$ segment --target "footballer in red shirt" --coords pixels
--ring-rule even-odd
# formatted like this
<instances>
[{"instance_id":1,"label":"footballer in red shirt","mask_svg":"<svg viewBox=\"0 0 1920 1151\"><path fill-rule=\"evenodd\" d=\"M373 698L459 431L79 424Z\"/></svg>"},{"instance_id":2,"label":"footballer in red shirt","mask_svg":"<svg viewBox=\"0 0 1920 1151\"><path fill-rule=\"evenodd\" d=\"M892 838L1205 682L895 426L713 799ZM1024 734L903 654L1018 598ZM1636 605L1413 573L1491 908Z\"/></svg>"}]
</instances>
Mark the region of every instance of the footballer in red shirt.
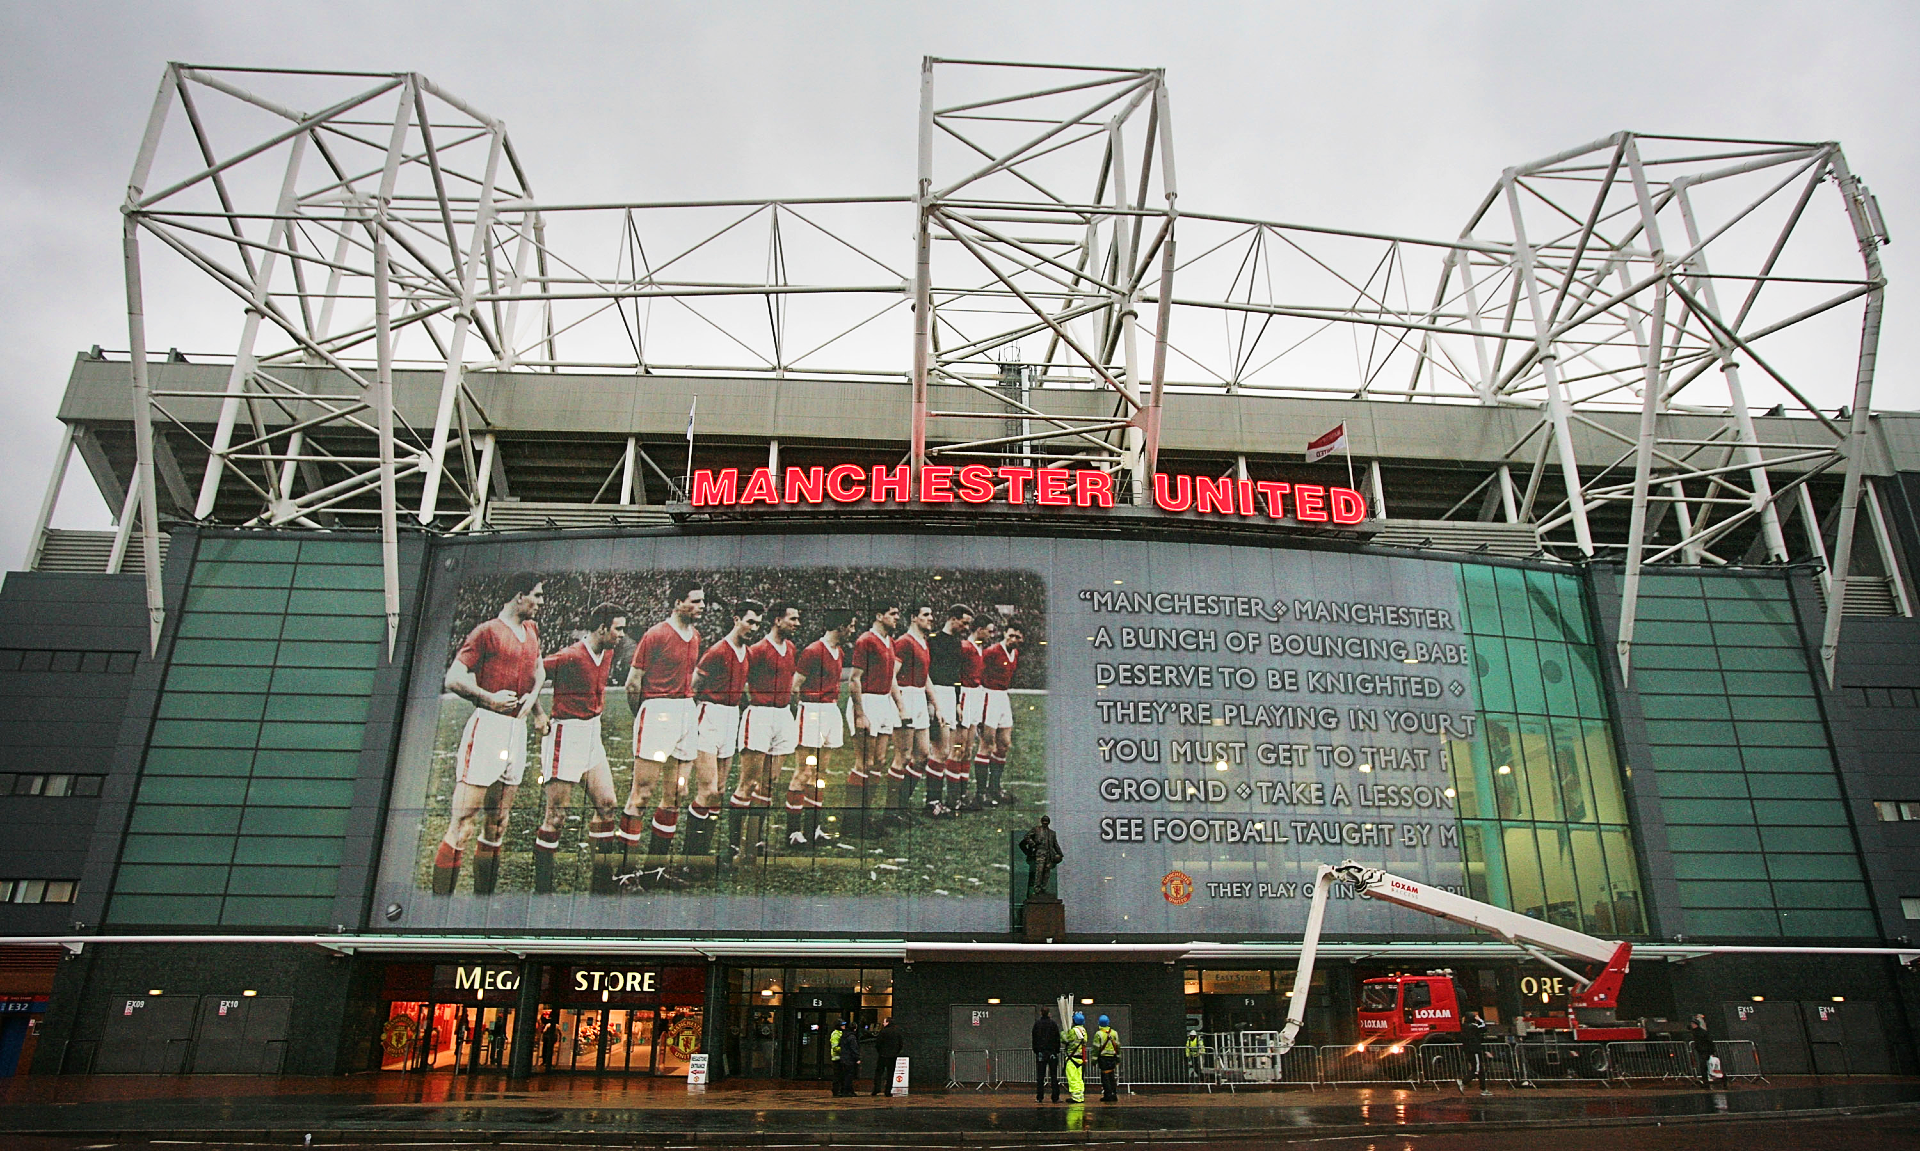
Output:
<instances>
[{"instance_id":1,"label":"footballer in red shirt","mask_svg":"<svg viewBox=\"0 0 1920 1151\"><path fill-rule=\"evenodd\" d=\"M848 775L849 789L857 789L858 806L864 811L869 780L884 773L883 759L891 742L890 737L900 723L900 696L895 682L896 662L890 638L900 623L899 604L882 604L873 610L871 627L857 638L847 662L851 677L847 714L854 736L855 762Z\"/></svg>"},{"instance_id":2,"label":"footballer in red shirt","mask_svg":"<svg viewBox=\"0 0 1920 1151\"><path fill-rule=\"evenodd\" d=\"M980 758L983 742L980 727L984 719L987 691L984 685L985 650L994 643L998 629L994 622L983 615L974 621L971 637L960 645L959 742L948 764L947 804L952 811L963 813L983 810L985 805L977 793L972 799L967 796L968 784L973 777Z\"/></svg>"},{"instance_id":3,"label":"footballer in red shirt","mask_svg":"<svg viewBox=\"0 0 1920 1151\"><path fill-rule=\"evenodd\" d=\"M615 891L611 853L618 847L618 801L601 731L605 692L618 643L625 634L628 609L604 602L590 612L583 637L542 661L553 690L552 719L541 746L541 774L545 792L544 816L534 842L534 890L541 894L555 891L555 863L575 784L584 782L594 811L588 823L588 838L594 849L592 891L601 895Z\"/></svg>"},{"instance_id":4,"label":"footballer in red shirt","mask_svg":"<svg viewBox=\"0 0 1920 1151\"><path fill-rule=\"evenodd\" d=\"M918 602L911 606L903 633L893 641L901 723L894 733L892 763L888 770L889 788L889 822L905 823L916 785L925 775L926 766L932 754L930 709L928 688L931 660L929 638L934 629L934 610L930 603Z\"/></svg>"},{"instance_id":5,"label":"footballer in red shirt","mask_svg":"<svg viewBox=\"0 0 1920 1151\"><path fill-rule=\"evenodd\" d=\"M752 600L740 600L732 606L732 627L724 637L708 649L697 664L693 683L697 728L693 796L688 811L693 820L684 848L685 859L704 861L709 854L720 809L719 796L729 764L736 755L741 724L741 707L747 696L749 672L748 648L763 619L764 605Z\"/></svg>"},{"instance_id":6,"label":"footballer in red shirt","mask_svg":"<svg viewBox=\"0 0 1920 1151\"><path fill-rule=\"evenodd\" d=\"M693 697L694 671L704 645L696 625L705 611L705 594L700 582L688 579L674 583L669 591L670 614L642 635L631 657L625 689L634 714L634 773L618 832L629 853L649 824L648 807L658 801L650 820L651 836L646 866L637 873L642 887L666 881L665 862L675 834L686 778L698 744Z\"/></svg>"},{"instance_id":7,"label":"footballer in red shirt","mask_svg":"<svg viewBox=\"0 0 1920 1151\"><path fill-rule=\"evenodd\" d=\"M497 615L474 628L457 651L444 678L444 689L476 705L461 734L457 754L458 774L451 799L449 824L435 855L432 888L435 895L451 895L457 878L464 842L484 807L486 815L478 836L474 867L474 894L491 895L497 883L499 857L515 796L526 766L529 723L543 734L548 722L538 703L544 677L539 630L534 620L545 600L542 578L536 573L517 573L505 581L506 600Z\"/></svg>"},{"instance_id":8,"label":"footballer in red shirt","mask_svg":"<svg viewBox=\"0 0 1920 1151\"><path fill-rule=\"evenodd\" d=\"M779 779L785 761L798 747L799 724L792 710L799 652L795 639L802 621L800 608L790 603L775 601L767 612L767 636L748 649L747 704L740 740L745 750L737 784L729 799L730 815L729 839L731 860L737 862L745 856L741 839L744 817L754 807L771 808L773 782Z\"/></svg>"},{"instance_id":9,"label":"footballer in red shirt","mask_svg":"<svg viewBox=\"0 0 1920 1151\"><path fill-rule=\"evenodd\" d=\"M982 738L982 751L986 758L985 782L980 786L980 797L985 804L995 806L1012 801L1013 796L1002 787L1004 770L1010 749L1014 718L1010 695L1024 634L1019 626L1009 622L1000 641L984 651L983 685L987 692ZM976 769L982 765L976 757Z\"/></svg>"},{"instance_id":10,"label":"footballer in red shirt","mask_svg":"<svg viewBox=\"0 0 1920 1151\"><path fill-rule=\"evenodd\" d=\"M798 741L802 754L785 795L789 846L803 846L814 840L828 838L819 826L828 753L844 744L844 728L837 708L844 672L845 635L853 626L852 612L841 609L828 609L822 613L823 635L800 653L795 666L794 690L800 697L800 728ZM803 815L807 824L804 832L801 826Z\"/></svg>"}]
</instances>

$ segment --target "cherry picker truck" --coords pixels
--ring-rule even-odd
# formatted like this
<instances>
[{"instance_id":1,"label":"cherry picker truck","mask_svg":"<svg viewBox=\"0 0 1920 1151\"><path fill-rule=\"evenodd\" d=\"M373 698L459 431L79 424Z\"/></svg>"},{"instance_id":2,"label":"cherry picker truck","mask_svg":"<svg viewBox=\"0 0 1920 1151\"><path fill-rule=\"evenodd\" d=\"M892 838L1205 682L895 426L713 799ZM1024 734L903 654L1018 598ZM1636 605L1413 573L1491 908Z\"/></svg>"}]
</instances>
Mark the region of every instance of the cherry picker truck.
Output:
<instances>
[{"instance_id":1,"label":"cherry picker truck","mask_svg":"<svg viewBox=\"0 0 1920 1151\"><path fill-rule=\"evenodd\" d=\"M1548 1046L1542 1066L1560 1065L1583 1074L1606 1072L1606 1042L1646 1040L1644 1028L1620 1023L1613 1017L1632 951L1630 943L1602 940L1350 860L1319 867L1286 1022L1279 1038L1279 1054L1291 1049L1302 1027L1329 893L1335 883L1351 883L1358 897L1376 899L1492 934L1519 948L1572 981L1575 988L1563 1014L1528 1015L1514 1031L1526 1042ZM1366 980L1361 984L1357 1016L1361 1041L1355 1053L1376 1045L1393 1056L1438 1036L1458 1037L1463 1016L1450 972L1394 976ZM1554 956L1601 966L1596 974L1581 974Z\"/></svg>"}]
</instances>

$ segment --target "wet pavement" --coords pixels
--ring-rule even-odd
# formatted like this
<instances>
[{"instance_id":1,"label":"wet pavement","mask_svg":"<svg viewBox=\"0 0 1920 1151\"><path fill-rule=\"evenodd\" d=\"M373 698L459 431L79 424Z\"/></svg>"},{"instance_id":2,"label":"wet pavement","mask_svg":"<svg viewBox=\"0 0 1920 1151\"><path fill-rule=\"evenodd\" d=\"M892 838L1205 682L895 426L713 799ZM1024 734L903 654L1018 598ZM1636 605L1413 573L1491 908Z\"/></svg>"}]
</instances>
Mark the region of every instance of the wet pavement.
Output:
<instances>
[{"instance_id":1,"label":"wet pavement","mask_svg":"<svg viewBox=\"0 0 1920 1151\"><path fill-rule=\"evenodd\" d=\"M1434 1140L1473 1130L1480 1141L1497 1130L1527 1129L1534 1147L1548 1126L1558 1149L1579 1146L1561 1138L1566 1131L1612 1131L1607 1147L1668 1145L1623 1141L1622 1129L1671 1125L1703 1134L1728 1122L1794 1124L1794 1113L1884 1112L1908 1118L1920 1116L1920 1079L1793 1079L1707 1091L1677 1083L1609 1089L1589 1086L1497 1091L1491 1098L1448 1090L1384 1088L1144 1093L1126 1096L1117 1104L1038 1104L1022 1092L926 1092L902 1098L833 1098L820 1086L737 1082L692 1092L681 1082L548 1077L524 1083L434 1075L336 1078L112 1077L14 1079L0 1090L0 1131L74 1137L46 1146L77 1147L124 1139L189 1139L217 1145L254 1142L331 1144L502 1142L605 1144L714 1142L881 1143L1211 1142L1217 1140L1311 1141L1328 1148L1352 1134L1360 1146L1448 1147Z\"/></svg>"}]
</instances>

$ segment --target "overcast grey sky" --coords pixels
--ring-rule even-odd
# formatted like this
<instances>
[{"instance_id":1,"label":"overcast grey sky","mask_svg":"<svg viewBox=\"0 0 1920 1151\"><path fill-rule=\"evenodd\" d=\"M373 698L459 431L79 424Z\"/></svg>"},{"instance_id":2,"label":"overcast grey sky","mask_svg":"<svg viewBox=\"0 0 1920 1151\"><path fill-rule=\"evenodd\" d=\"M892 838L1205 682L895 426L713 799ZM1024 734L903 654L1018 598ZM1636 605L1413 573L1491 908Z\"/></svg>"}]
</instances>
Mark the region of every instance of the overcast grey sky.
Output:
<instances>
[{"instance_id":1,"label":"overcast grey sky","mask_svg":"<svg viewBox=\"0 0 1920 1151\"><path fill-rule=\"evenodd\" d=\"M0 423L0 458L11 497L0 505L0 563L17 566L57 439L55 411L74 353L91 345L126 346L116 209L164 62L421 72L506 123L543 199L588 200L909 193L911 189L918 60L924 55L1166 67L1177 125L1182 206L1200 210L1436 236L1451 236L1502 168L1619 130L1842 142L1853 168L1879 195L1895 244L1886 255L1889 301L1877 396L1880 409L1920 407L1902 256L1920 240L1920 128L1913 75L1920 57L1920 7L1910 3L1263 3L692 3L60 3L0 1L0 263L0 320L10 418ZM69 485L58 524L104 527L107 519L82 472ZM186 343L166 330L150 330L150 347Z\"/></svg>"}]
</instances>

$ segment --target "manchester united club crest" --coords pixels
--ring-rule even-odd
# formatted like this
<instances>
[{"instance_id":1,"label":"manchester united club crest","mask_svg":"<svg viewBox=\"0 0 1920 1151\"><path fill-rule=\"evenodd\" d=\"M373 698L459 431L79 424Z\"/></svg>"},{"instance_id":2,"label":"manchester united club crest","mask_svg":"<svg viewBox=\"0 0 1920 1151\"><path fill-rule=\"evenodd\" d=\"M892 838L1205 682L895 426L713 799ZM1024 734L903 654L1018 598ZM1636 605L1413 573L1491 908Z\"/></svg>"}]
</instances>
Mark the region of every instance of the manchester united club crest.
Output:
<instances>
[{"instance_id":1,"label":"manchester united club crest","mask_svg":"<svg viewBox=\"0 0 1920 1151\"><path fill-rule=\"evenodd\" d=\"M1177 906L1186 904L1192 897L1195 887L1194 881L1183 872L1176 870L1166 874L1162 881L1162 892L1166 901Z\"/></svg>"}]
</instances>

